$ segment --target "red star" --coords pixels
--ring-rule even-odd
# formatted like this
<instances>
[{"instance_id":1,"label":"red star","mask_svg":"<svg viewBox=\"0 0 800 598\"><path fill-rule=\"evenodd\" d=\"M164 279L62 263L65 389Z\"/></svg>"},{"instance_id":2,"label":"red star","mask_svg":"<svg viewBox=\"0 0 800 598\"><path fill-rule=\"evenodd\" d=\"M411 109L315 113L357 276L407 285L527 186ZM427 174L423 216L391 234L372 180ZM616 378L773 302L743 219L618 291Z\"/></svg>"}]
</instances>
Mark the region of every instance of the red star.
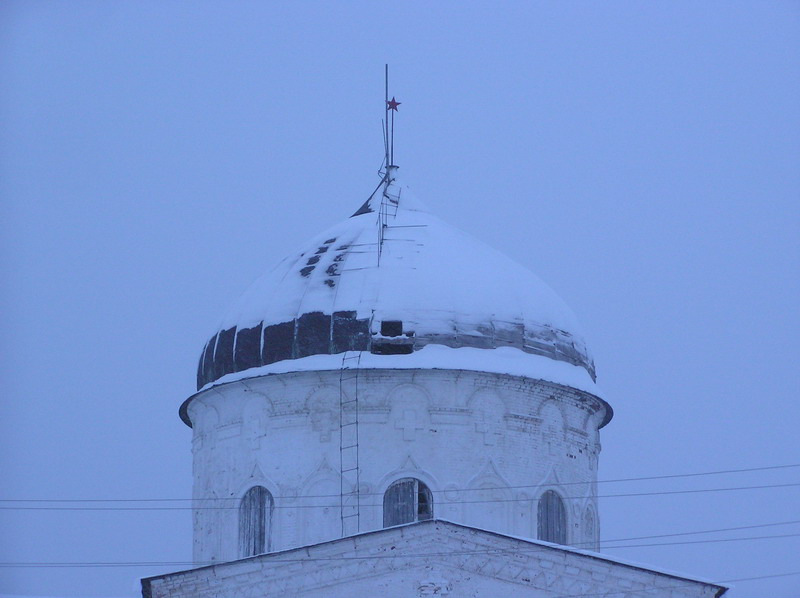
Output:
<instances>
[{"instance_id":1,"label":"red star","mask_svg":"<svg viewBox=\"0 0 800 598\"><path fill-rule=\"evenodd\" d=\"M398 111L398 107L401 103L396 101L395 97L394 96L391 100L387 100L388 109L391 110Z\"/></svg>"}]
</instances>

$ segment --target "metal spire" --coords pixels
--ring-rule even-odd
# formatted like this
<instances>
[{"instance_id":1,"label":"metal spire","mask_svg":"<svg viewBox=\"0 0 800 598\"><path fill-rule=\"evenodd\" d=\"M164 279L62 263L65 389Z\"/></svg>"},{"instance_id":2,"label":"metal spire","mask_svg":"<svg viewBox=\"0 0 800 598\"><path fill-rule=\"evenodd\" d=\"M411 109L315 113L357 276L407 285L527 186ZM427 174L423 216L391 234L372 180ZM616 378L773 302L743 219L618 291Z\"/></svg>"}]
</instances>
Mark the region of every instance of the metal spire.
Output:
<instances>
[{"instance_id":1,"label":"metal spire","mask_svg":"<svg viewBox=\"0 0 800 598\"><path fill-rule=\"evenodd\" d=\"M388 91L388 63L385 66L385 116L383 121L384 127L385 162L384 165L388 174L388 168L391 163L389 133L389 111L388 104L389 106Z\"/></svg>"},{"instance_id":2,"label":"metal spire","mask_svg":"<svg viewBox=\"0 0 800 598\"><path fill-rule=\"evenodd\" d=\"M393 157L394 141L394 116L401 102L398 102L394 96L390 100L388 94L388 64L385 64L385 117L384 121L385 157L385 164L388 172L389 167L395 166Z\"/></svg>"}]
</instances>

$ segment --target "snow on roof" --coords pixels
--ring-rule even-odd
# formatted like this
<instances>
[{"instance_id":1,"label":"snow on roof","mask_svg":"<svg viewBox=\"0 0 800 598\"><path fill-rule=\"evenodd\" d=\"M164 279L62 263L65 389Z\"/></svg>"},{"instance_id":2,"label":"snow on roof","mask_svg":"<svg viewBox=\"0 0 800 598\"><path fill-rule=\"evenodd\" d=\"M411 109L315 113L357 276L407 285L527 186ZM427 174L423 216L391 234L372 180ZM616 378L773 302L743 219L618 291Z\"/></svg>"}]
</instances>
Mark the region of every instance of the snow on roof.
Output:
<instances>
[{"instance_id":1,"label":"snow on roof","mask_svg":"<svg viewBox=\"0 0 800 598\"><path fill-rule=\"evenodd\" d=\"M390 167L386 181L354 215L312 239L251 285L224 318L218 330L205 347L198 369L198 389L234 374L258 375L263 368L278 362L339 353L349 350L389 353L413 363L423 363L412 354L431 344L454 348L467 347L482 351L514 348L527 357L545 357L585 372L588 382L578 386L596 394L594 366L573 313L547 285L518 263L430 214L396 178L396 167ZM470 352L449 353L448 361L464 359L462 369L487 370ZM561 382L579 377L570 374L553 381ZM541 369L539 360L534 360L528 370ZM444 354L427 351L425 359ZM514 355L504 351L496 357ZM276 367L297 368L297 364Z\"/></svg>"},{"instance_id":2,"label":"snow on roof","mask_svg":"<svg viewBox=\"0 0 800 598\"><path fill-rule=\"evenodd\" d=\"M530 355L513 348L503 347L491 351L470 347L452 348L440 345L428 345L410 355L376 355L364 352L358 364L359 369L430 369L463 370L512 375L551 382L584 391L600 398L604 393L582 368L563 362L552 360L543 356ZM338 370L342 368L342 356L321 354L297 359L286 360L243 371L228 374L202 387L198 392L216 386L254 377L297 372Z\"/></svg>"},{"instance_id":3,"label":"snow on roof","mask_svg":"<svg viewBox=\"0 0 800 598\"><path fill-rule=\"evenodd\" d=\"M615 567L634 569L643 574L672 578L674 582L648 588L647 595L665 595L664 592L703 585L713 588L717 597L724 595L729 588L716 582L646 565L596 552L519 536L507 534L437 518L368 531L307 546L298 547L248 557L234 561L210 563L187 570L159 575L143 579L143 587L150 589L153 583L178 575L182 576L211 569L219 572L243 562L262 563L258 575L268 575L269 568L298 561L317 558L329 563L340 559L344 560L371 558L378 562L388 556L375 544L389 538L391 555L408 558L412 557L441 559L451 557L458 559L461 555L481 553L487 556L514 555L516 559L537 558L543 554L574 555L578 560L570 564L577 564L586 559L603 562ZM604 588L603 595L629 594L631 585ZM430 547L429 543L423 541L426 537L436 539L437 551L428 554L419 551L421 546ZM486 540L498 540L498 543L487 544ZM448 539L455 540L457 544L448 543ZM642 590L635 590L636 595L641 595ZM249 570L240 569L246 576ZM581 587L575 587L572 591L580 591ZM460 563L468 567L469 563ZM319 554L324 550L324 557Z\"/></svg>"}]
</instances>

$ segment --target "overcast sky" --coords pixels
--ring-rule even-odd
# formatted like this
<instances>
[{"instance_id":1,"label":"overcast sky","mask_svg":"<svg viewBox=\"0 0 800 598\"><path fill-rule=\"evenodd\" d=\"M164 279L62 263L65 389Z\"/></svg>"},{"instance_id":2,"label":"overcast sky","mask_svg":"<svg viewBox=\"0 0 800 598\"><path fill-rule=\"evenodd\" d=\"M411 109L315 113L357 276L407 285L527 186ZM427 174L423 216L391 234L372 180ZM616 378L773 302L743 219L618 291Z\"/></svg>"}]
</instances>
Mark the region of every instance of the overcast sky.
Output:
<instances>
[{"instance_id":1,"label":"overcast sky","mask_svg":"<svg viewBox=\"0 0 800 598\"><path fill-rule=\"evenodd\" d=\"M374 188L382 156L383 64L391 63L391 91L400 102L394 152L404 180L435 214L510 255L548 282L579 316L595 359L600 384L616 415L601 436L600 480L800 464L800 316L800 3L796 2L160 2L6 1L0 7L0 327L0 499L105 499L188 498L191 494L190 430L178 419L178 405L194 391L197 358L227 308L257 276L320 231L351 214ZM768 485L763 489L601 498L600 521L606 554L716 581L799 572L799 524L630 542L626 545L779 535L790 537L613 549L611 539L800 521L800 485L800 468L785 469L600 485L600 495ZM128 567L0 567L0 594L134 597L140 577L180 569L191 557L190 510L30 511L18 507L85 506L96 503L4 502L0 504L0 563L155 563ZM797 597L800 575L738 582L734 598Z\"/></svg>"}]
</instances>

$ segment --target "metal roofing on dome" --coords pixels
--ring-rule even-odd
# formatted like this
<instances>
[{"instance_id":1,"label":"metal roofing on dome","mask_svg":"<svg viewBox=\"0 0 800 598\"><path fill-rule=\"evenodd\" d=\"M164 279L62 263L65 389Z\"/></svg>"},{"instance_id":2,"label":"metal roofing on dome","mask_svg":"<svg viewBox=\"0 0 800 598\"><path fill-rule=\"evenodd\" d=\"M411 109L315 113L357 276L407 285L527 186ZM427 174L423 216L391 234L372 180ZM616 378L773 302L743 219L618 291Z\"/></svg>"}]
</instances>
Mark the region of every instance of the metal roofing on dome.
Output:
<instances>
[{"instance_id":1,"label":"metal roofing on dome","mask_svg":"<svg viewBox=\"0 0 800 598\"><path fill-rule=\"evenodd\" d=\"M509 347L583 368L594 382L595 369L571 311L546 284L513 260L429 214L397 180L394 165L378 189L350 218L317 236L254 283L227 314L217 332L207 343L200 359L197 378L198 390L231 373L242 372L280 361L350 351L367 351L379 355L411 354L428 345L490 349Z\"/></svg>"}]
</instances>

